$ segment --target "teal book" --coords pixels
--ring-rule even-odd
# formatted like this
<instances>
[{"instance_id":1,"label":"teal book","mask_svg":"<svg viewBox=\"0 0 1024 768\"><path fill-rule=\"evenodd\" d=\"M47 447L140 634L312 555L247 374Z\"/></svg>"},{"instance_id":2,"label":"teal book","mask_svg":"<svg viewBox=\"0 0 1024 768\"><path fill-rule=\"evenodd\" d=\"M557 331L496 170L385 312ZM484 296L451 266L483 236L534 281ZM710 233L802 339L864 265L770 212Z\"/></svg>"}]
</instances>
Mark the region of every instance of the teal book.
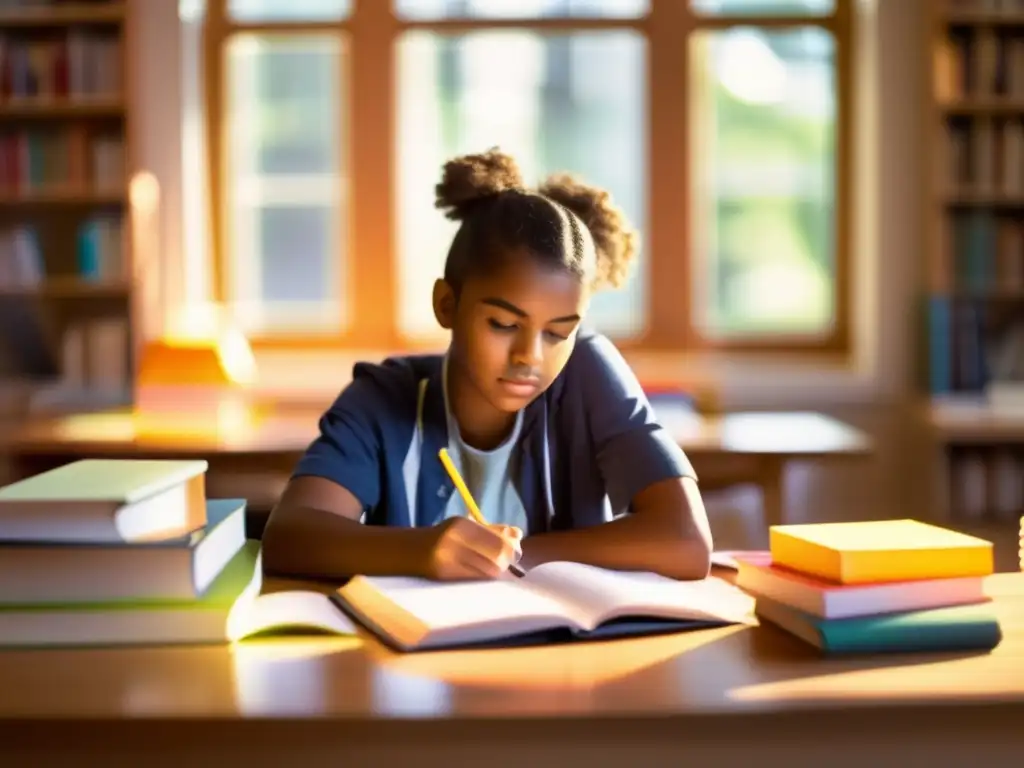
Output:
<instances>
[{"instance_id":1,"label":"teal book","mask_svg":"<svg viewBox=\"0 0 1024 768\"><path fill-rule=\"evenodd\" d=\"M80 228L77 237L77 259L79 276L86 280L99 280L102 275L102 258L98 228L95 221L90 220Z\"/></svg>"},{"instance_id":2,"label":"teal book","mask_svg":"<svg viewBox=\"0 0 1024 768\"><path fill-rule=\"evenodd\" d=\"M254 580L259 562L259 542L247 541L234 555L201 598L179 600L141 600L91 603L0 606L0 648L147 645L214 644L227 642L229 617L233 608Z\"/></svg>"},{"instance_id":3,"label":"teal book","mask_svg":"<svg viewBox=\"0 0 1024 768\"><path fill-rule=\"evenodd\" d=\"M993 649L1002 641L1002 632L990 602L934 609L827 620L804 613L781 603L758 596L755 605L755 612L760 621L773 624L828 654L851 654L910 653Z\"/></svg>"}]
</instances>

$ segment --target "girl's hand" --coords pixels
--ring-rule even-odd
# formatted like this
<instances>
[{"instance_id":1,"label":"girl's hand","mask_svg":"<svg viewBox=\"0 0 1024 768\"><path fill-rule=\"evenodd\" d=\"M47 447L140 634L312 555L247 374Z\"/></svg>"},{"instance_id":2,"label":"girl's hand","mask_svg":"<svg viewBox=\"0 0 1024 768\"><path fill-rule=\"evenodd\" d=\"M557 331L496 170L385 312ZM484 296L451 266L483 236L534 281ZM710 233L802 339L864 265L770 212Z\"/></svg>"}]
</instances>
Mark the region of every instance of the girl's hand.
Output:
<instances>
[{"instance_id":1,"label":"girl's hand","mask_svg":"<svg viewBox=\"0 0 1024 768\"><path fill-rule=\"evenodd\" d=\"M522 554L519 544L521 533L518 529L504 526L481 525L470 519L461 517L454 517L432 527L424 570L426 577L441 580L468 580L495 579L505 574L509 566L518 561Z\"/></svg>"},{"instance_id":2,"label":"girl's hand","mask_svg":"<svg viewBox=\"0 0 1024 768\"><path fill-rule=\"evenodd\" d=\"M520 528L513 526L509 526L498 524L491 524L488 527L504 536L513 539L518 542L522 540L523 536L523 532Z\"/></svg>"}]
</instances>

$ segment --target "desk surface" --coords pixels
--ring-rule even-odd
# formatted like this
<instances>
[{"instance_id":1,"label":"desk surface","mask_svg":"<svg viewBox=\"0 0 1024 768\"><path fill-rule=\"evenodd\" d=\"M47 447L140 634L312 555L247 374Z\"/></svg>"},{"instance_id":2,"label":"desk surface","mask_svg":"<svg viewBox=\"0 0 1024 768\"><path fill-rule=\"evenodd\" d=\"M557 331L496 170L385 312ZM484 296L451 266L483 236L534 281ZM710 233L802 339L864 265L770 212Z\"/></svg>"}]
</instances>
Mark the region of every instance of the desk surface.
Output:
<instances>
[{"instance_id":1,"label":"desk surface","mask_svg":"<svg viewBox=\"0 0 1024 768\"><path fill-rule=\"evenodd\" d=\"M303 638L251 641L233 646L177 648L11 651L0 653L0 718L118 719L128 717L310 717L360 721L414 718L470 720L490 717L640 719L654 717L841 709L914 705L1024 704L1024 574L1000 574L989 583L1006 637L992 654L926 654L852 659L820 658L806 646L773 627L736 627L621 641L534 648L394 654L370 638Z\"/></svg>"},{"instance_id":2,"label":"desk surface","mask_svg":"<svg viewBox=\"0 0 1024 768\"><path fill-rule=\"evenodd\" d=\"M220 434L199 435L145 434L130 413L121 411L83 414L29 421L16 431L9 443L8 451L25 455L59 452L98 455L118 455L126 451L164 452L179 456L215 453L244 455L301 454L316 435L320 412L306 409L271 411L262 418L241 422ZM870 440L863 433L830 417L809 412L737 413L713 417L704 417L669 408L658 411L662 422L685 450L692 454L770 455L794 458L863 455L870 451Z\"/></svg>"},{"instance_id":3,"label":"desk surface","mask_svg":"<svg viewBox=\"0 0 1024 768\"><path fill-rule=\"evenodd\" d=\"M1019 766L1024 694L1024 574L998 576L990 582L1006 638L992 654L941 654L825 660L774 627L730 628L626 641L540 648L395 655L368 638L268 640L231 647L22 651L0 653L0 761L6 764L175 766L182 765L414 765L424 768L485 764L492 768L643 765L658 768L699 760L708 766L827 765L836 768L905 764Z\"/></svg>"}]
</instances>

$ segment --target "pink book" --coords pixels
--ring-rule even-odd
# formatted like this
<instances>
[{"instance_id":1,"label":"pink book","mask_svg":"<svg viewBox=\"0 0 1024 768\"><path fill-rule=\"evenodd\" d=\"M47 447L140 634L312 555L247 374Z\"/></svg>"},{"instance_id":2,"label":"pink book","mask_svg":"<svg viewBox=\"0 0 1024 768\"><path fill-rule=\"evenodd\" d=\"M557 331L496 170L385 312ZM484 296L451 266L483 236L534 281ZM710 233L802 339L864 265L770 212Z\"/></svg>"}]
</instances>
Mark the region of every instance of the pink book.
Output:
<instances>
[{"instance_id":1,"label":"pink book","mask_svg":"<svg viewBox=\"0 0 1024 768\"><path fill-rule=\"evenodd\" d=\"M985 593L985 577L969 577L866 584L844 585L828 582L773 565L759 553L750 559L740 552L734 556L737 566L736 585L756 597L763 597L823 619L836 619L921 610L985 602L990 599Z\"/></svg>"},{"instance_id":2,"label":"pink book","mask_svg":"<svg viewBox=\"0 0 1024 768\"><path fill-rule=\"evenodd\" d=\"M771 565L771 555L769 551L751 550L723 550L712 553L711 562L713 566L734 570L738 570L738 559L742 558L745 562L762 564L767 565Z\"/></svg>"}]
</instances>

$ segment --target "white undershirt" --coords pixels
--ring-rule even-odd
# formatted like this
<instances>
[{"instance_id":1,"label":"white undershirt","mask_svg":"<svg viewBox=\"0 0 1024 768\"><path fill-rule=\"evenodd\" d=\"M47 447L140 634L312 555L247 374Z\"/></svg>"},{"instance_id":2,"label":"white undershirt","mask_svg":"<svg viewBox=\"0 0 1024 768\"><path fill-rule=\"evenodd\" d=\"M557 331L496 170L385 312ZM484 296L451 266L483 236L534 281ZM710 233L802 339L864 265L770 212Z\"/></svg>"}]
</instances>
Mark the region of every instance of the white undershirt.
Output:
<instances>
[{"instance_id":1,"label":"white undershirt","mask_svg":"<svg viewBox=\"0 0 1024 768\"><path fill-rule=\"evenodd\" d=\"M445 356L443 364L444 397L449 439L448 450L453 461L464 479L484 518L490 523L515 526L527 533L527 514L514 485L511 468L511 459L522 428L523 412L518 411L511 433L500 445L489 451L480 450L466 444L462 438L456 421L449 408L447 378L448 360ZM467 516L468 512L459 494L454 492L449 498L445 511L445 518L456 516Z\"/></svg>"}]
</instances>

